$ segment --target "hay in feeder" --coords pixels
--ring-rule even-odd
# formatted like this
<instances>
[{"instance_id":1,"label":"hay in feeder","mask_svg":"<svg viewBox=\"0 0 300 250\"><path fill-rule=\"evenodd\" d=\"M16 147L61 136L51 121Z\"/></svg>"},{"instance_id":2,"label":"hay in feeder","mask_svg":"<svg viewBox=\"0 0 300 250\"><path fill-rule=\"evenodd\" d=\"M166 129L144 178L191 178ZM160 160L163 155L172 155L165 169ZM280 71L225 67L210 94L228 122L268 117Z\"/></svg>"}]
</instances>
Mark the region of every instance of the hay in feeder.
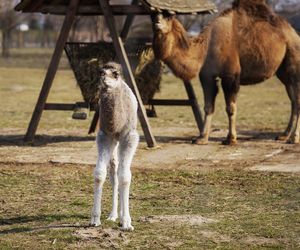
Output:
<instances>
[{"instance_id":1,"label":"hay in feeder","mask_svg":"<svg viewBox=\"0 0 300 250\"><path fill-rule=\"evenodd\" d=\"M135 78L142 100L144 104L148 104L150 100L154 97L155 93L160 90L160 84L163 71L163 65L161 61L156 59L153 52L152 48L146 48L141 54L139 59L139 63L135 71Z\"/></svg>"},{"instance_id":2,"label":"hay in feeder","mask_svg":"<svg viewBox=\"0 0 300 250\"><path fill-rule=\"evenodd\" d=\"M98 90L99 79L98 68L110 61L114 60L115 56L113 45L111 43L102 42L98 43L70 43L66 44L65 50L69 60L72 69L73 69L75 77L80 88L84 101L92 105L97 105L99 98L99 88ZM141 97L144 104L147 104L149 100L153 98L154 95L159 89L163 66L161 62L155 59L153 51L150 46L136 47L135 44L131 44L126 48L129 53L129 59L134 68L136 67L134 74ZM89 63L92 58L96 58L98 63Z\"/></svg>"}]
</instances>

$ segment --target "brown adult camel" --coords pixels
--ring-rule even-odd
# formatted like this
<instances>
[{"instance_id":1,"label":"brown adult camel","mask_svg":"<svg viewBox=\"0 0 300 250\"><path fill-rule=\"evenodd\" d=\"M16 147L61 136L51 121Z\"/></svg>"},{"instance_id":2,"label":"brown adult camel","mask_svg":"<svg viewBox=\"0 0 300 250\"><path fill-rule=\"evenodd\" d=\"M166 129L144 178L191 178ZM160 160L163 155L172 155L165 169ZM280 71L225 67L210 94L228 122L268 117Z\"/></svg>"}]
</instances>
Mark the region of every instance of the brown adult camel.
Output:
<instances>
[{"instance_id":1,"label":"brown adult camel","mask_svg":"<svg viewBox=\"0 0 300 250\"><path fill-rule=\"evenodd\" d=\"M215 99L218 92L217 82L220 78L226 102L226 110L229 120L229 132L224 144L235 144L237 140L236 124L237 96L240 85L256 84L270 78L276 74L285 87L291 102L291 116L287 127L283 135L278 138L294 143L299 143L300 123L299 119L300 107L300 38L294 29L282 18L276 15L266 3L266 0L235 0L231 8L224 11L213 21L196 37L189 37L182 25L175 17L159 15L153 18L153 24L154 34L153 45L156 57L165 62L176 76L184 80L190 80L199 74L205 98L205 120L203 129L199 137L195 140L195 144L207 144L209 136L212 117L215 107Z\"/></svg>"}]
</instances>

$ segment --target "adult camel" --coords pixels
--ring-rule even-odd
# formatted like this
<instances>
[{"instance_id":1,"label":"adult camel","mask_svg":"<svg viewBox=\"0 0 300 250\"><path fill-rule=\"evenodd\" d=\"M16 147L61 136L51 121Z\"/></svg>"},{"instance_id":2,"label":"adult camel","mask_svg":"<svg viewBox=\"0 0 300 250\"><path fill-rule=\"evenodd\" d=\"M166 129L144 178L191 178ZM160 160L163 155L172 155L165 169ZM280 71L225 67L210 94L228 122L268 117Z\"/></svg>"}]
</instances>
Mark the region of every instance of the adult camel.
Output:
<instances>
[{"instance_id":1,"label":"adult camel","mask_svg":"<svg viewBox=\"0 0 300 250\"><path fill-rule=\"evenodd\" d=\"M195 140L195 144L207 144L210 132L212 117L215 107L215 99L218 92L217 82L220 78L226 102L226 110L229 121L229 132L224 144L231 145L237 142L236 122L237 104L237 95L241 85L257 84L276 75L285 86L287 92L291 102L291 113L288 125L284 133L277 138L293 143L299 143L300 123L299 119L300 109L300 37L287 21L274 13L267 4L265 0L235 0L231 8L224 11L214 20L196 37L190 37L177 19L173 16L164 16L160 14L153 18L153 25L154 33L153 46L156 57L165 62L176 76L184 80L190 80L199 75L204 93L205 103L205 119L203 129L199 137Z\"/></svg>"}]
</instances>

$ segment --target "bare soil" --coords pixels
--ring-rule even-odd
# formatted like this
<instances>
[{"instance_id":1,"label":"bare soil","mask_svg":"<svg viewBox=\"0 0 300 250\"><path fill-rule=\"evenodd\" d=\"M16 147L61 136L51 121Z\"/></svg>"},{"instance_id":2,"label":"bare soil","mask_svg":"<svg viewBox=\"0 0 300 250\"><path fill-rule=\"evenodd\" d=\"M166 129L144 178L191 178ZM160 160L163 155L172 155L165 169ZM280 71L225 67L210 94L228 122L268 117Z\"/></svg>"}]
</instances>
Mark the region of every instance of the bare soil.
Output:
<instances>
[{"instance_id":1,"label":"bare soil","mask_svg":"<svg viewBox=\"0 0 300 250\"><path fill-rule=\"evenodd\" d=\"M191 144L191 138L197 135L197 131L169 127L153 130L157 136L158 144L157 148L148 148L142 136L133 164L133 168L140 169L149 169L158 170L162 169L187 170L199 170L208 171L212 169L225 168L244 168L252 170L284 172L300 172L300 146L287 144L279 141L274 141L276 133L263 133L251 131L240 132L239 143L235 146L225 146L221 145L221 141L226 137L226 130L217 130L212 132L211 140L208 145L199 146ZM96 148L94 136L82 136L70 135L66 136L63 130L59 133L51 131L49 135L39 135L35 141L35 146L27 145L23 141L23 135L6 129L6 134L0 143L0 158L2 163L55 163L89 165L94 165L96 161ZM85 131L78 131L83 134Z\"/></svg>"}]
</instances>

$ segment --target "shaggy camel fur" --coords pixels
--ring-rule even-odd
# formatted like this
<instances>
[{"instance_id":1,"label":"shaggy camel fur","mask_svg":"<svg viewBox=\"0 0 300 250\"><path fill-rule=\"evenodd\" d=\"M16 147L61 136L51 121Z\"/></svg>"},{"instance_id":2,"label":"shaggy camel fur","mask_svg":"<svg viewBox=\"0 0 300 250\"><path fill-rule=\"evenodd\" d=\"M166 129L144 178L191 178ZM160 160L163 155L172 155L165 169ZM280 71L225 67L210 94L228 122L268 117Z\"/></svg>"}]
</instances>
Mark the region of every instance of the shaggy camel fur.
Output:
<instances>
[{"instance_id":1,"label":"shaggy camel fur","mask_svg":"<svg viewBox=\"0 0 300 250\"><path fill-rule=\"evenodd\" d=\"M121 68L119 64L113 63L107 63L100 71L100 110L99 114L100 120L100 131L97 136L98 158L94 173L95 184L94 185L94 202L91 219L91 225L96 226L100 226L102 188L106 178L107 172L107 167L109 164L109 177L113 188L112 209L108 219L114 221L118 218L118 191L120 195L120 221L123 230L127 230L131 231L134 229L131 223L131 219L129 211L129 191L131 180L131 173L130 166L139 141L139 136L136 129L137 125L137 102L135 97L131 90L121 78Z\"/></svg>"},{"instance_id":2,"label":"shaggy camel fur","mask_svg":"<svg viewBox=\"0 0 300 250\"><path fill-rule=\"evenodd\" d=\"M294 143L299 143L299 137L300 123L299 119L300 107L300 38L294 29L284 20L271 10L264 0L235 0L231 8L223 12L197 37L190 38L178 20L171 16L165 16L159 15L153 18L154 37L153 44L155 55L169 66L176 76L185 80L190 80L200 73L200 80L203 88L205 101L205 118L204 127L199 137L194 142L198 144L207 144L209 136L212 117L215 107L215 99L218 92L217 82L220 78L226 102L226 110L229 120L229 132L224 144L235 144L237 139L236 127L237 97L240 85L256 84L270 78L276 74L285 86L291 102L291 114L289 123L283 135L278 138Z\"/></svg>"}]
</instances>

